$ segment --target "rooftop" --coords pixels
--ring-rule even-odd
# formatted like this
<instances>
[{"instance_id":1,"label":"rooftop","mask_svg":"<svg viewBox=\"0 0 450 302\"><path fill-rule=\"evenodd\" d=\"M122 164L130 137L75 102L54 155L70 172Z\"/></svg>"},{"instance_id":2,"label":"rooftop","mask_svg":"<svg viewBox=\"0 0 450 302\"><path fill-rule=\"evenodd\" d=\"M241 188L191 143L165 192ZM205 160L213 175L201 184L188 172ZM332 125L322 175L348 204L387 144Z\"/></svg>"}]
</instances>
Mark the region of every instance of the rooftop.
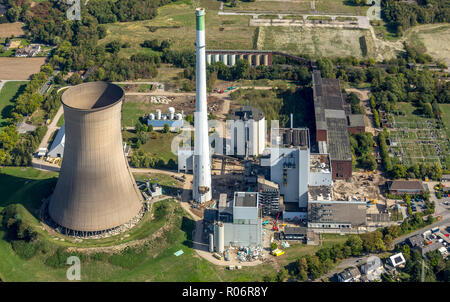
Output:
<instances>
[{"instance_id":1,"label":"rooftop","mask_svg":"<svg viewBox=\"0 0 450 302\"><path fill-rule=\"evenodd\" d=\"M237 207L257 207L258 203L258 194L254 192L235 192L234 199L234 206Z\"/></svg>"},{"instance_id":2,"label":"rooftop","mask_svg":"<svg viewBox=\"0 0 450 302\"><path fill-rule=\"evenodd\" d=\"M352 114L348 116L348 126L351 127L365 127L364 115L362 114Z\"/></svg>"},{"instance_id":3,"label":"rooftop","mask_svg":"<svg viewBox=\"0 0 450 302\"><path fill-rule=\"evenodd\" d=\"M330 200L330 202L333 198L333 195L332 186L309 186L308 189L308 200L313 201L317 201Z\"/></svg>"},{"instance_id":4,"label":"rooftop","mask_svg":"<svg viewBox=\"0 0 450 302\"><path fill-rule=\"evenodd\" d=\"M407 181L395 180L391 182L389 188L391 190L425 190L421 181Z\"/></svg>"},{"instance_id":5,"label":"rooftop","mask_svg":"<svg viewBox=\"0 0 450 302\"><path fill-rule=\"evenodd\" d=\"M232 118L235 120L243 120L245 121L251 119L258 121L264 118L264 114L262 110L249 106L243 106L233 111Z\"/></svg>"},{"instance_id":6,"label":"rooftop","mask_svg":"<svg viewBox=\"0 0 450 302\"><path fill-rule=\"evenodd\" d=\"M309 128L277 128L278 132L279 140L280 147L302 147L309 148Z\"/></svg>"},{"instance_id":7,"label":"rooftop","mask_svg":"<svg viewBox=\"0 0 450 302\"><path fill-rule=\"evenodd\" d=\"M307 228L305 227L285 227L283 232L285 233L283 234L301 234L306 235L307 231Z\"/></svg>"},{"instance_id":8,"label":"rooftop","mask_svg":"<svg viewBox=\"0 0 450 302\"><path fill-rule=\"evenodd\" d=\"M349 137L346 120L341 118L327 118L328 131L328 151L332 160L352 160Z\"/></svg>"},{"instance_id":9,"label":"rooftop","mask_svg":"<svg viewBox=\"0 0 450 302\"><path fill-rule=\"evenodd\" d=\"M327 154L310 154L310 171L313 172L322 172L322 173L326 172L330 172L330 162L329 155Z\"/></svg>"}]
</instances>

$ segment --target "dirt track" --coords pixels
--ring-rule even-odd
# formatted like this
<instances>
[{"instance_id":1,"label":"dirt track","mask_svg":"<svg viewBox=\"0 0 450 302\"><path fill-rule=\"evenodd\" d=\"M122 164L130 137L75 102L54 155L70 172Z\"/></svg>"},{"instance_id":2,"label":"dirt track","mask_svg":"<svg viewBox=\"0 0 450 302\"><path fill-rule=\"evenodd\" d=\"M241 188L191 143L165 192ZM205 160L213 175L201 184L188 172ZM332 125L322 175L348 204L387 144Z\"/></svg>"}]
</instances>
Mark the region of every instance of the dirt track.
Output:
<instances>
[{"instance_id":1,"label":"dirt track","mask_svg":"<svg viewBox=\"0 0 450 302\"><path fill-rule=\"evenodd\" d=\"M28 80L31 75L39 72L41 66L45 63L46 57L30 58L0 57L0 80Z\"/></svg>"}]
</instances>

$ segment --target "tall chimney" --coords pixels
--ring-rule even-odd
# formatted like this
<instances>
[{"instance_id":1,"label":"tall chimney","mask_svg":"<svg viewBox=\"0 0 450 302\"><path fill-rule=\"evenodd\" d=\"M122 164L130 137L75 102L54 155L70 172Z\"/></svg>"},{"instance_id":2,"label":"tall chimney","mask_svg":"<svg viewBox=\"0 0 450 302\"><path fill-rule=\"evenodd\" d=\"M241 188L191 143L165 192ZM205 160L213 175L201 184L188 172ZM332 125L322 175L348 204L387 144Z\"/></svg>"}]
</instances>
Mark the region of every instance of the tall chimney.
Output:
<instances>
[{"instance_id":1,"label":"tall chimney","mask_svg":"<svg viewBox=\"0 0 450 302\"><path fill-rule=\"evenodd\" d=\"M195 138L194 147L194 169L193 192L193 197L196 202L203 203L211 200L212 196L211 187L211 173L210 150L208 134L207 108L206 85L206 70L205 47L205 10L202 8L197 8L196 11L196 109L194 121L195 121L195 130L194 134Z\"/></svg>"}]
</instances>

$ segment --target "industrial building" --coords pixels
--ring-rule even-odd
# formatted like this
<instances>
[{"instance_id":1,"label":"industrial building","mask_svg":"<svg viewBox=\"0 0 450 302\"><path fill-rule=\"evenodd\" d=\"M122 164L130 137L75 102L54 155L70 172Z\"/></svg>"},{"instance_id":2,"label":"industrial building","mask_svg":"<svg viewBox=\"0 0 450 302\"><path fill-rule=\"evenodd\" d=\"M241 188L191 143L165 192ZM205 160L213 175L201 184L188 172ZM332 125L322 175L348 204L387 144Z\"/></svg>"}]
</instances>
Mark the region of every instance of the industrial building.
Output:
<instances>
[{"instance_id":1,"label":"industrial building","mask_svg":"<svg viewBox=\"0 0 450 302\"><path fill-rule=\"evenodd\" d=\"M324 200L320 201L309 201L308 206L308 228L319 229L317 230L328 229L355 229L366 225L366 203L361 201L327 201Z\"/></svg>"},{"instance_id":2,"label":"industrial building","mask_svg":"<svg viewBox=\"0 0 450 302\"><path fill-rule=\"evenodd\" d=\"M147 116L146 121L147 119L147 126L151 125L154 127L164 127L166 123L170 128L171 131L176 131L183 127L183 114L181 113L176 113L174 107L169 107L168 109L168 113L166 114L162 114L161 110L157 109L155 113L151 113Z\"/></svg>"},{"instance_id":3,"label":"industrial building","mask_svg":"<svg viewBox=\"0 0 450 302\"><path fill-rule=\"evenodd\" d=\"M279 132L275 136L270 149L270 180L278 184L280 189L280 193L283 197L284 204L292 203L299 208L299 212L306 212L307 202L309 163L310 150L309 149L309 130L306 128L279 128L274 130Z\"/></svg>"},{"instance_id":4,"label":"industrial building","mask_svg":"<svg viewBox=\"0 0 450 302\"><path fill-rule=\"evenodd\" d=\"M316 70L313 73L313 92L316 130L315 135L319 153L329 153L333 172L333 179L349 179L352 175L352 152L351 154L347 117L344 108L344 104L340 84L338 79L327 79L321 77L320 71Z\"/></svg>"},{"instance_id":5,"label":"industrial building","mask_svg":"<svg viewBox=\"0 0 450 302\"><path fill-rule=\"evenodd\" d=\"M409 181L393 180L395 181L388 182L388 189L390 194L418 194L423 193L423 192L428 190L426 186L426 184L424 184L420 181Z\"/></svg>"},{"instance_id":6,"label":"industrial building","mask_svg":"<svg viewBox=\"0 0 450 302\"><path fill-rule=\"evenodd\" d=\"M227 129L227 155L241 156L246 158L249 156L257 156L263 153L266 143L266 121L262 110L248 106L244 106L237 109L232 112L232 120L227 121L226 125Z\"/></svg>"},{"instance_id":7,"label":"industrial building","mask_svg":"<svg viewBox=\"0 0 450 302\"><path fill-rule=\"evenodd\" d=\"M47 154L47 156L55 158L60 157L58 158L62 158L64 153L65 137L65 126L63 125L58 131L55 137Z\"/></svg>"},{"instance_id":8,"label":"industrial building","mask_svg":"<svg viewBox=\"0 0 450 302\"><path fill-rule=\"evenodd\" d=\"M140 215L143 205L143 199L132 175L123 151L121 128L121 113L124 91L119 86L104 82L92 82L81 84L67 89L62 96L62 101L65 119L65 142L64 155L58 181L48 205L48 213L52 220L68 234L75 235L80 234L84 235L95 234L110 230L126 224Z\"/></svg>"},{"instance_id":9,"label":"industrial building","mask_svg":"<svg viewBox=\"0 0 450 302\"><path fill-rule=\"evenodd\" d=\"M262 231L261 212L259 208L259 192L235 192L233 202L228 203L225 194L221 195L218 208L219 217L219 221L214 224L214 249L221 254L227 246L244 247L257 246L261 246L262 242Z\"/></svg>"},{"instance_id":10,"label":"industrial building","mask_svg":"<svg viewBox=\"0 0 450 302\"><path fill-rule=\"evenodd\" d=\"M349 114L351 115L347 115L347 117L348 131L352 134L360 133L364 133L366 130L365 122L363 114Z\"/></svg>"}]
</instances>

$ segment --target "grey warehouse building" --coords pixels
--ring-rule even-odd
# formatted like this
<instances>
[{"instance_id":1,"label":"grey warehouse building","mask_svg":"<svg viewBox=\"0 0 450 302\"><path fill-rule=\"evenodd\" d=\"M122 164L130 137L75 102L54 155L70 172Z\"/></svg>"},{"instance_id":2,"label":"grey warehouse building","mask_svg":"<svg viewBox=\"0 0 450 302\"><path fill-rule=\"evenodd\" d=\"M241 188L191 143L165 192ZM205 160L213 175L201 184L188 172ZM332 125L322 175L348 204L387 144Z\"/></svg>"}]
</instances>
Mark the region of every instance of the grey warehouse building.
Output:
<instances>
[{"instance_id":1,"label":"grey warehouse building","mask_svg":"<svg viewBox=\"0 0 450 302\"><path fill-rule=\"evenodd\" d=\"M309 201L308 206L308 227L315 229L353 229L367 225L366 224L366 203L361 201Z\"/></svg>"}]
</instances>

